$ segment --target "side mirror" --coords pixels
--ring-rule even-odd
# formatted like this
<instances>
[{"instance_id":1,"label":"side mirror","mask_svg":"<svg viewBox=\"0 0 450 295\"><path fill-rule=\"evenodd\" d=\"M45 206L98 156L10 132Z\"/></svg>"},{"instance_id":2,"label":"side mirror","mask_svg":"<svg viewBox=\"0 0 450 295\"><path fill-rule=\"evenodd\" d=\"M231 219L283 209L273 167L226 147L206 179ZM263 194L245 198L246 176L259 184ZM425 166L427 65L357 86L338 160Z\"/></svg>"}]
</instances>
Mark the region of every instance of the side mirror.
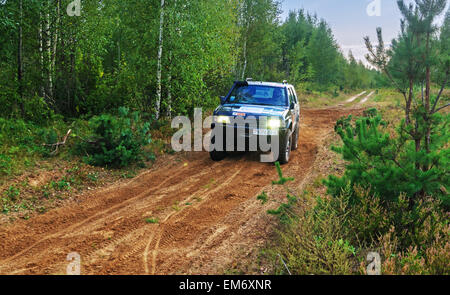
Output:
<instances>
[{"instance_id":1,"label":"side mirror","mask_svg":"<svg viewBox=\"0 0 450 295\"><path fill-rule=\"evenodd\" d=\"M291 111L293 109L295 109L295 103L293 102L291 102L290 107Z\"/></svg>"},{"instance_id":2,"label":"side mirror","mask_svg":"<svg viewBox=\"0 0 450 295\"><path fill-rule=\"evenodd\" d=\"M223 105L226 101L226 97L224 96L220 96L220 103Z\"/></svg>"}]
</instances>

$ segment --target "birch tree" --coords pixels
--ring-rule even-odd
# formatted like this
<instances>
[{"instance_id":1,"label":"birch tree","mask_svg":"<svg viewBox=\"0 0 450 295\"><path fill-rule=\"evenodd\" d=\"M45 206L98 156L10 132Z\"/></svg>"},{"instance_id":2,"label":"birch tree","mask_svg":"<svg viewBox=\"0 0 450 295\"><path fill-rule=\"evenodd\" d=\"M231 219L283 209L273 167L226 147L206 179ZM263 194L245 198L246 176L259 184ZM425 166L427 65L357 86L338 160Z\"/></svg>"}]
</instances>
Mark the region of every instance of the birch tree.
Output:
<instances>
[{"instance_id":1,"label":"birch tree","mask_svg":"<svg viewBox=\"0 0 450 295\"><path fill-rule=\"evenodd\" d=\"M17 75L19 86L19 95L21 99L21 101L19 102L22 115L24 115L25 109L24 111L23 100L23 0L19 0L19 15L18 36L18 50L17 57L18 61L17 62L18 66Z\"/></svg>"},{"instance_id":2,"label":"birch tree","mask_svg":"<svg viewBox=\"0 0 450 295\"><path fill-rule=\"evenodd\" d=\"M241 0L239 4L238 15L238 25L240 29L241 38L238 45L241 50L241 55L238 67L240 71L237 77L243 80L247 77L257 78L263 80L276 80L276 74L278 59L281 55L280 40L277 40L277 36L281 36L278 29L279 2L274 0Z\"/></svg>"},{"instance_id":3,"label":"birch tree","mask_svg":"<svg viewBox=\"0 0 450 295\"><path fill-rule=\"evenodd\" d=\"M162 89L162 80L161 82L162 76L162 63L163 45L163 41L164 35L163 37L164 29L164 22L165 4L165 0L161 0L160 11L159 35L158 49L157 64L157 70L156 77L157 75L156 97L155 116L156 120L158 120L160 116Z\"/></svg>"}]
</instances>

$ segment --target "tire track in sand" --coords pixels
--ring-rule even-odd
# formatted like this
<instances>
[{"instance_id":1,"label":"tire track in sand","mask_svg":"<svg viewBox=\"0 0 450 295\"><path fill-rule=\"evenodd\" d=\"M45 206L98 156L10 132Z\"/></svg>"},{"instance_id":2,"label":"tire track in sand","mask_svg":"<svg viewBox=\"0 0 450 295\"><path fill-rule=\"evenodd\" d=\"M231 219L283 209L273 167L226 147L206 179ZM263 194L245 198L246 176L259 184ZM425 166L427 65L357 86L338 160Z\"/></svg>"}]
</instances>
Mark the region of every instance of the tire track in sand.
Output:
<instances>
[{"instance_id":1,"label":"tire track in sand","mask_svg":"<svg viewBox=\"0 0 450 295\"><path fill-rule=\"evenodd\" d=\"M152 252L152 270L151 274L155 274L156 264L156 257L157 253L164 229L164 224L171 218L177 215L183 211L177 211L170 214L162 221L158 228L158 238L155 246ZM223 187L229 184L242 170L241 168L237 171L223 183L218 186L212 190L194 197L203 198L212 194L216 192ZM148 254L150 246L156 233L153 233L147 243L146 249L143 254L143 259L145 271L146 274L149 274L148 261ZM190 200L191 198L187 199Z\"/></svg>"}]
</instances>

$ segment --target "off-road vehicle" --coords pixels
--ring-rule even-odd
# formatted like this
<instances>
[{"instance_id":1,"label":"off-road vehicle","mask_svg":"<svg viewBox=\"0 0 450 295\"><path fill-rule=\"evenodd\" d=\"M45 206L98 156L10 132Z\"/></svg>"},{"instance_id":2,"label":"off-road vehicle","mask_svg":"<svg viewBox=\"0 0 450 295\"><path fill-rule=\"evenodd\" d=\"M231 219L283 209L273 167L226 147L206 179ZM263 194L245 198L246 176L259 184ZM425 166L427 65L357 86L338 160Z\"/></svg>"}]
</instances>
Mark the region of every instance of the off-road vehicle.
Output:
<instances>
[{"instance_id":1,"label":"off-road vehicle","mask_svg":"<svg viewBox=\"0 0 450 295\"><path fill-rule=\"evenodd\" d=\"M221 104L214 112L214 121L212 125L213 134L217 134L214 128L223 128L223 147L217 144L217 136L211 136L212 149L210 152L211 160L218 161L224 159L229 151L235 151L239 136L245 139L245 146L244 151L249 150L249 143L252 139L256 140L258 149L263 138L267 142L273 141L273 137L277 135L279 147L278 158L274 159L283 164L288 163L291 151L297 149L300 126L300 107L297 95L294 87L286 82L280 83L252 81L250 78L245 81L236 81L227 96L221 97ZM248 118L256 118L256 124L238 124L239 120ZM234 136L230 147L226 137L227 131L231 131ZM243 151L241 146L238 151Z\"/></svg>"}]
</instances>

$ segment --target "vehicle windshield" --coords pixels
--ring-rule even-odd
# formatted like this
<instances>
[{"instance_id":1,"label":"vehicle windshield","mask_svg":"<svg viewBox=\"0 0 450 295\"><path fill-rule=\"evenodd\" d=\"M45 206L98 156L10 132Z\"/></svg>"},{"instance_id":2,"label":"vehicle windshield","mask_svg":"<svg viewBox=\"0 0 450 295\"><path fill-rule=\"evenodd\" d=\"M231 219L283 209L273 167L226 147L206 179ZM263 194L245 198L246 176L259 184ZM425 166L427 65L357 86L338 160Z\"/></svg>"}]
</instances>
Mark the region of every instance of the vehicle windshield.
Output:
<instances>
[{"instance_id":1,"label":"vehicle windshield","mask_svg":"<svg viewBox=\"0 0 450 295\"><path fill-rule=\"evenodd\" d=\"M236 86L233 90L226 103L231 104L251 104L260 105L283 106L288 106L288 100L285 89L280 87L260 86L250 85L252 86Z\"/></svg>"}]
</instances>

